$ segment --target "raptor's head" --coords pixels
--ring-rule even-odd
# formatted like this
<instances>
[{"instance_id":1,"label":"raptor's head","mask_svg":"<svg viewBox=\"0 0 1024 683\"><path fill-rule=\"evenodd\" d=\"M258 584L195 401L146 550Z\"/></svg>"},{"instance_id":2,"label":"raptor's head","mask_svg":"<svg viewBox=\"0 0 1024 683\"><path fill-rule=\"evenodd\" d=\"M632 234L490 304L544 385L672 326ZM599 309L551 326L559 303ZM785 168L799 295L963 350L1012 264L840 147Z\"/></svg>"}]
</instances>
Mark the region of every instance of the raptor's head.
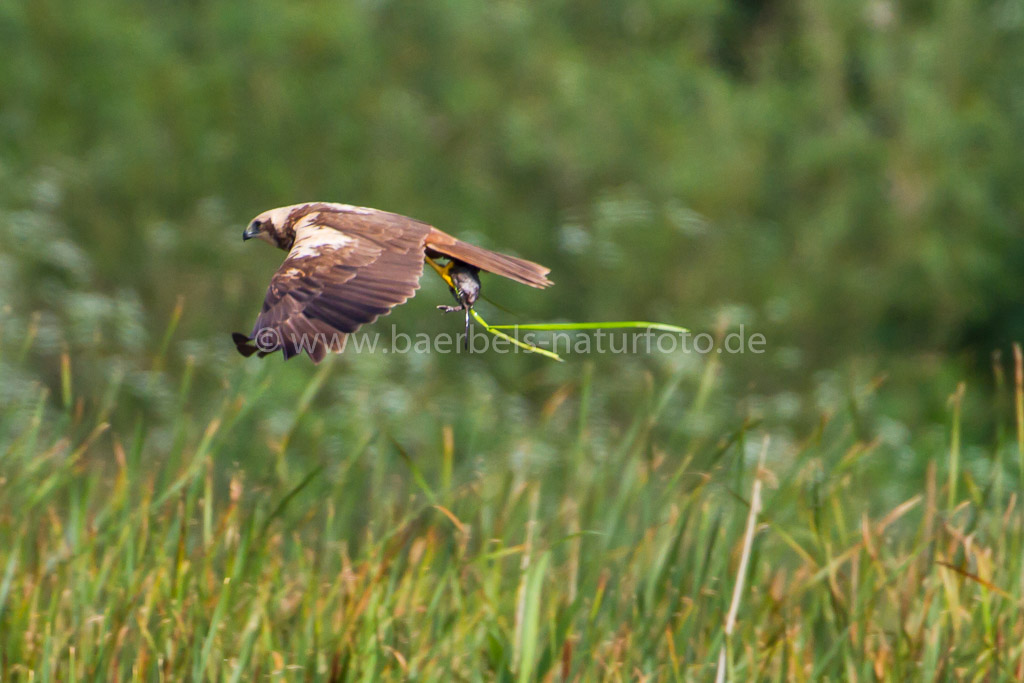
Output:
<instances>
[{"instance_id":1,"label":"raptor's head","mask_svg":"<svg viewBox=\"0 0 1024 683\"><path fill-rule=\"evenodd\" d=\"M243 233L243 240L254 238L259 238L276 247L286 250L291 249L295 239L296 224L306 215L321 205L317 203L310 202L277 208L261 213L250 222Z\"/></svg>"}]
</instances>

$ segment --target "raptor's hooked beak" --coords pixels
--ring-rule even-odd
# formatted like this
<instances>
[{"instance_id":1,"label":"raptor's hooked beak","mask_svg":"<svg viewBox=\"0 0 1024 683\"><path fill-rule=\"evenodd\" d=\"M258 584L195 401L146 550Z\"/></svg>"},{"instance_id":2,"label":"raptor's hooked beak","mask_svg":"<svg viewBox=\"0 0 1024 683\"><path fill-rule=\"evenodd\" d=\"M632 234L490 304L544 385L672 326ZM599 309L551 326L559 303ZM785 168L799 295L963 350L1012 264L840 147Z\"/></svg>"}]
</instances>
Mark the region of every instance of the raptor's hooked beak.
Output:
<instances>
[{"instance_id":1,"label":"raptor's hooked beak","mask_svg":"<svg viewBox=\"0 0 1024 683\"><path fill-rule=\"evenodd\" d=\"M261 232L261 224L256 221L251 222L243 232L243 241L253 238L257 237Z\"/></svg>"}]
</instances>

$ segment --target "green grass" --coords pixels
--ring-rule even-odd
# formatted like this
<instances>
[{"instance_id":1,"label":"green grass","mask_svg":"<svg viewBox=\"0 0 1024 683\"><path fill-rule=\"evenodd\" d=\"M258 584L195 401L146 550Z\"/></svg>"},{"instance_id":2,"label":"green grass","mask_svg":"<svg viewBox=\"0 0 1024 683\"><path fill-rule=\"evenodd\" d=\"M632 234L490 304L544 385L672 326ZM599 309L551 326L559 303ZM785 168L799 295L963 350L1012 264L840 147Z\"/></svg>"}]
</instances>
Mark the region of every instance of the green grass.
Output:
<instances>
[{"instance_id":1,"label":"green grass","mask_svg":"<svg viewBox=\"0 0 1024 683\"><path fill-rule=\"evenodd\" d=\"M533 432L504 437L492 426L440 421L421 445L408 446L400 431L362 419L350 403L319 405L317 399L343 378L338 362L318 368L274 438L261 437L262 412L295 364L244 365L225 386L221 408L203 416L191 411L187 367L176 406L161 417L138 412L124 396L90 420L90 400L79 396L67 361L56 401L41 390L25 419L2 418L7 444L0 461L0 678L7 680L710 680L725 644L731 680L1014 679L1024 671L1024 526L1015 470L1020 440L997 444L984 481L962 460L958 413L951 412L947 451L920 454L930 462L923 480L905 482L912 495L892 508L875 510L868 465L891 456L880 441L856 436L872 387L861 389L803 440L775 439L762 473L764 499L735 630L726 644L724 626L736 578L762 430L747 422L713 436L678 439L665 419L669 405L697 413L715 390L711 368L702 379L668 375L654 381L621 430L586 408L603 380L598 373L552 388ZM304 445L326 412L360 437L334 447ZM536 457L548 439L564 439L547 457ZM111 427L125 415L138 415L130 429ZM551 416L571 410L578 420L562 423Z\"/></svg>"},{"instance_id":2,"label":"green grass","mask_svg":"<svg viewBox=\"0 0 1024 683\"><path fill-rule=\"evenodd\" d=\"M1017 3L529 2L154 2L0 2L0 620L0 681L223 680L714 680L722 648L731 680L1024 680L1024 501L1024 359L986 379L983 358L1024 335L1019 293L1024 290L1024 154L1024 26ZM543 292L490 278L481 314L497 323L652 319L703 331L764 333L764 355L568 354L560 364L535 355L349 354L315 369L304 360L240 360L226 333L249 329L281 252L242 244L238 233L258 211L315 198L377 207L423 219L460 238L545 263L558 285ZM462 326L433 309L451 298L437 278L425 278L419 294L367 332L448 333ZM749 554L742 551L755 477L764 495ZM740 568L747 565L733 630L725 628ZM755 466L764 436L772 441L763 471Z\"/></svg>"}]
</instances>

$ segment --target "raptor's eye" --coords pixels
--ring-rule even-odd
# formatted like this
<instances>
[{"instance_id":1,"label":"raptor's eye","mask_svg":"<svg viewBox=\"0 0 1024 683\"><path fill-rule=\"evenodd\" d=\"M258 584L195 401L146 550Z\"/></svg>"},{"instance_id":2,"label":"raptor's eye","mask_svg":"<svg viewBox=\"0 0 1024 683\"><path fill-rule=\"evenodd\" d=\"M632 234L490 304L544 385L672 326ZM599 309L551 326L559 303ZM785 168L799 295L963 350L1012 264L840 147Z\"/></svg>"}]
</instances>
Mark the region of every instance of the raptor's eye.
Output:
<instances>
[{"instance_id":1,"label":"raptor's eye","mask_svg":"<svg viewBox=\"0 0 1024 683\"><path fill-rule=\"evenodd\" d=\"M262 230L262 222L258 220L253 220L243 232L243 239L248 240L261 234Z\"/></svg>"}]
</instances>

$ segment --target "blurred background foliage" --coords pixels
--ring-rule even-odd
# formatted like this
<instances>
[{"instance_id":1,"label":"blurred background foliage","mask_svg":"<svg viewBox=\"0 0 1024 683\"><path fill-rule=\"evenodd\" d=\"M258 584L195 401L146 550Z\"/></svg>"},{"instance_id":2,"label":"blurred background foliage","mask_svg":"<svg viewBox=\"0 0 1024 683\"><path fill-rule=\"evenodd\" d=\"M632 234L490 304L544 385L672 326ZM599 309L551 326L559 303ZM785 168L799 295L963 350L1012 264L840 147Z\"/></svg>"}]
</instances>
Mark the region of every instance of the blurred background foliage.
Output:
<instances>
[{"instance_id":1,"label":"blurred background foliage","mask_svg":"<svg viewBox=\"0 0 1024 683\"><path fill-rule=\"evenodd\" d=\"M307 361L245 361L235 354L228 332L249 329L281 254L239 240L244 224L262 209L309 200L341 201L409 214L464 238L552 266L556 287L543 293L488 279L484 291L522 317L485 307L490 321L650 319L715 332L739 327L766 334L768 353L712 359L675 355L574 357L561 366L533 356L345 356L315 401L321 410L293 437L296 453L326 458L369 437L332 424L332 413L366 414L365 429L392 430L408 448L436 448L441 423L455 422L458 443L509 449L528 436L534 456L554 459L577 417L552 391L593 376L591 415L624 432L635 407L664 377L692 377L691 399L708 367L721 388L699 419L674 402L663 414L685 434L720 434L750 417L782 429L815 423L819 411L847 403L854 388L886 372L891 421L872 425L896 455L913 457L908 427L940 443L948 395L966 370L988 382L988 354L1024 336L1024 191L1024 7L1016 0L977 2L587 1L423 2L35 0L0 4L0 372L4 409L30 418L40 384L60 403L60 353L67 350L82 410L129 431L142 415L167 418L164 452L178 439L172 419L186 402L198 415L221 404L226 388L267 381L270 386L236 449L256 453L294 427L289 421L316 371ZM448 295L438 282L426 282L419 296L378 325L381 331L454 331L457 322L433 311Z\"/></svg>"},{"instance_id":2,"label":"blurred background foliage","mask_svg":"<svg viewBox=\"0 0 1024 683\"><path fill-rule=\"evenodd\" d=\"M736 639L737 680L761 665L806 667L806 678L866 678L947 677L1021 661L1019 493L1024 477L1024 386L1009 370L1009 343L1024 340L1024 4L1019 0L627 0L248 0L17 0L0 4L0 673L48 678L192 677L265 671L323 676L344 661L350 677L528 680L568 653L576 678L663 675L678 653L693 680L707 680L716 659L746 516L748 481L764 478L767 504ZM720 336L739 329L767 338L765 354L567 354L565 364L526 354L348 353L324 362L241 359L229 333L250 330L281 252L239 239L251 216L273 207L311 200L340 201L409 214L465 239L549 265L557 286L542 292L489 277L480 310L490 322L657 320ZM456 333L463 323L434 309L450 295L428 272L419 295L364 333ZM759 437L771 434L766 471L756 469Z\"/></svg>"}]
</instances>

